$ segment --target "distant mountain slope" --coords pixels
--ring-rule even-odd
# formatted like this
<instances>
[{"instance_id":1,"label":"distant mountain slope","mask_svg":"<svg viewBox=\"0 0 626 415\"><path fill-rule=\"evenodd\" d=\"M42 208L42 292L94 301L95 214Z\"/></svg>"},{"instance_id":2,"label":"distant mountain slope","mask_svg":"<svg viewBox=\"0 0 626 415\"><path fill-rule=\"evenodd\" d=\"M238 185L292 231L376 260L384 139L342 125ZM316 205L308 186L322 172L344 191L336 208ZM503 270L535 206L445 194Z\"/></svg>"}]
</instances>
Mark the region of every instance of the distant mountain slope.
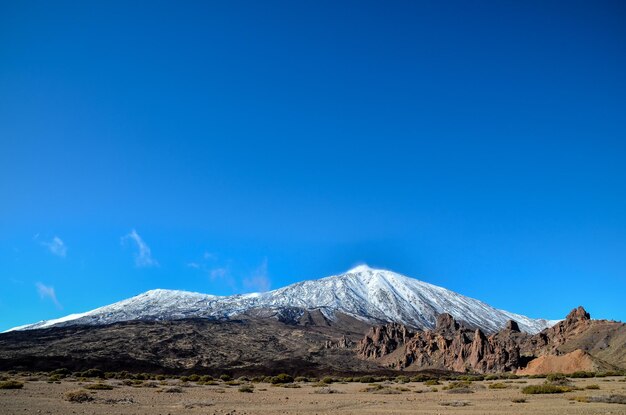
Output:
<instances>
[{"instance_id":1,"label":"distant mountain slope","mask_svg":"<svg viewBox=\"0 0 626 415\"><path fill-rule=\"evenodd\" d=\"M268 292L228 296L218 296L174 290L152 290L132 298L84 313L14 328L13 330L25 330L58 326L83 325L101 325L134 320L154 320L163 321L187 318L227 319L258 310L288 310L292 313L301 314L306 310L320 310L326 318L333 320L337 311L369 323L394 322L417 328L434 328L438 314L448 313L469 325L490 333L503 328L508 320L516 320L523 331L535 333L557 322L530 318L492 307L485 303L456 293L449 290L389 271L360 266L342 274L315 280L301 282Z\"/></svg>"}]
</instances>

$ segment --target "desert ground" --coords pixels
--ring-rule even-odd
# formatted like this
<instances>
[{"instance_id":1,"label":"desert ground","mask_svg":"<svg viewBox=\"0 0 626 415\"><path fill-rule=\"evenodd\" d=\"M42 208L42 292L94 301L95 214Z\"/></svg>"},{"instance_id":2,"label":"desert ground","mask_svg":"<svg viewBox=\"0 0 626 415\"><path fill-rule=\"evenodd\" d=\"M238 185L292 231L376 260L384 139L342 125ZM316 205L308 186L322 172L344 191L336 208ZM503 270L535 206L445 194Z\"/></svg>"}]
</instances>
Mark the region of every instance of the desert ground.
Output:
<instances>
[{"instance_id":1,"label":"desert ground","mask_svg":"<svg viewBox=\"0 0 626 415\"><path fill-rule=\"evenodd\" d=\"M112 379L93 381L73 378L51 381L45 378L15 374L3 377L24 383L22 389L0 389L0 414L147 414L153 415L198 414L281 414L500 414L626 414L626 403L585 402L597 397L620 396L622 400L626 394L626 377L618 376L568 380L575 390L566 393L528 395L521 392L524 386L544 384L545 379L515 379L472 382L456 389L449 389L452 381L440 381L438 385L427 385L423 382L406 382L384 381L371 383L349 382L334 382L330 384L315 382L299 382L277 385L262 382L218 381L205 385L173 379L154 381L131 382ZM112 389L88 389L100 384L109 385L95 387Z\"/></svg>"}]
</instances>

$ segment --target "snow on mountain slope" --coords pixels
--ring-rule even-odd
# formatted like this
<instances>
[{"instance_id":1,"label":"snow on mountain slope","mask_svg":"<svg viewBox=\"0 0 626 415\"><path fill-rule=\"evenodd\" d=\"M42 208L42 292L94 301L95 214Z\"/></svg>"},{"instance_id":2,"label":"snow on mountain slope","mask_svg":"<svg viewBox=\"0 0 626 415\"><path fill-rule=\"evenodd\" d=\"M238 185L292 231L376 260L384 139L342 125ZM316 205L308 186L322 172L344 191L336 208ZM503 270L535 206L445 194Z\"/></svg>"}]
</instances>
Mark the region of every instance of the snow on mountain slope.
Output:
<instances>
[{"instance_id":1,"label":"snow on mountain slope","mask_svg":"<svg viewBox=\"0 0 626 415\"><path fill-rule=\"evenodd\" d=\"M507 320L512 319L518 322L521 329L530 333L535 333L557 322L530 318L494 308L482 302L430 284L389 271L369 268L363 265L339 275L296 283L283 288L267 292L228 296L218 296L174 290L152 290L134 297L84 313L71 315L58 319L17 327L11 330L21 330L81 324L98 325L131 320L171 320L185 318L228 318L256 309L272 309L279 310L285 308L319 309L332 321L335 312L340 312L374 324L382 322L395 322L418 328L434 328L437 315L446 312L458 319L491 333L505 326Z\"/></svg>"}]
</instances>

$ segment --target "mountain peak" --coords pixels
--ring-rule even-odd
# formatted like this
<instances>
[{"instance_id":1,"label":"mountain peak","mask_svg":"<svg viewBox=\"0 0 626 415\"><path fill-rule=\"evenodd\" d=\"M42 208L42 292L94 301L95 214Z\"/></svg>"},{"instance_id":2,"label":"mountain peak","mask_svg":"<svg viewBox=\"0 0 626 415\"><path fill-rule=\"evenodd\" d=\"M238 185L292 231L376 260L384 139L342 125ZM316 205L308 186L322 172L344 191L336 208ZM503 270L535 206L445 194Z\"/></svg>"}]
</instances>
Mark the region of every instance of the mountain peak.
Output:
<instances>
[{"instance_id":1,"label":"mountain peak","mask_svg":"<svg viewBox=\"0 0 626 415\"><path fill-rule=\"evenodd\" d=\"M219 296L184 291L156 289L116 303L74 316L32 324L18 329L28 329L48 327L56 325L103 325L120 321L141 320L170 320L188 318L228 319L256 310L280 310L284 309L319 310L329 319L335 319L335 313L341 313L369 323L393 322L416 328L435 328L438 314L447 313L455 319L488 332L495 332L503 328L510 319L516 320L523 331L538 332L549 325L549 321L531 319L524 316L496 309L482 302L434 285L387 270L373 268L365 264L361 264L344 273L316 280L303 281L275 290L262 293Z\"/></svg>"},{"instance_id":2,"label":"mountain peak","mask_svg":"<svg viewBox=\"0 0 626 415\"><path fill-rule=\"evenodd\" d=\"M360 264L351 269L346 272L346 274L355 274L360 273L371 272L380 271L372 268L366 264Z\"/></svg>"}]
</instances>

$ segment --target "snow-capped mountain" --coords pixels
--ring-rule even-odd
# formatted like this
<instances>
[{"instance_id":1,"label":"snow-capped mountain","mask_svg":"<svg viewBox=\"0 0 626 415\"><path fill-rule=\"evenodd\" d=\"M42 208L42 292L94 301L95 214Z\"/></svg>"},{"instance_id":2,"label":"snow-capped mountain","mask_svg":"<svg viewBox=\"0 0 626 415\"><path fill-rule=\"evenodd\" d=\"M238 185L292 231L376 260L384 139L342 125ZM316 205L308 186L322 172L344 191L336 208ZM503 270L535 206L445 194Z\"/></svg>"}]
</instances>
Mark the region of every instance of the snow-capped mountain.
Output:
<instances>
[{"instance_id":1,"label":"snow-capped mountain","mask_svg":"<svg viewBox=\"0 0 626 415\"><path fill-rule=\"evenodd\" d=\"M175 290L152 290L128 299L84 313L71 315L61 318L18 327L11 330L22 330L71 325L101 325L130 320L172 320L186 318L228 318L259 309L281 310L287 308L305 310L319 309L327 318L333 320L337 311L374 324L385 322L395 322L418 328L434 328L438 314L446 312L458 319L489 333L503 328L509 319L516 320L523 331L535 333L557 322L531 318L494 308L478 300L461 295L446 289L392 272L361 265L345 273L320 279L301 282L268 292L228 296L218 296Z\"/></svg>"}]
</instances>

